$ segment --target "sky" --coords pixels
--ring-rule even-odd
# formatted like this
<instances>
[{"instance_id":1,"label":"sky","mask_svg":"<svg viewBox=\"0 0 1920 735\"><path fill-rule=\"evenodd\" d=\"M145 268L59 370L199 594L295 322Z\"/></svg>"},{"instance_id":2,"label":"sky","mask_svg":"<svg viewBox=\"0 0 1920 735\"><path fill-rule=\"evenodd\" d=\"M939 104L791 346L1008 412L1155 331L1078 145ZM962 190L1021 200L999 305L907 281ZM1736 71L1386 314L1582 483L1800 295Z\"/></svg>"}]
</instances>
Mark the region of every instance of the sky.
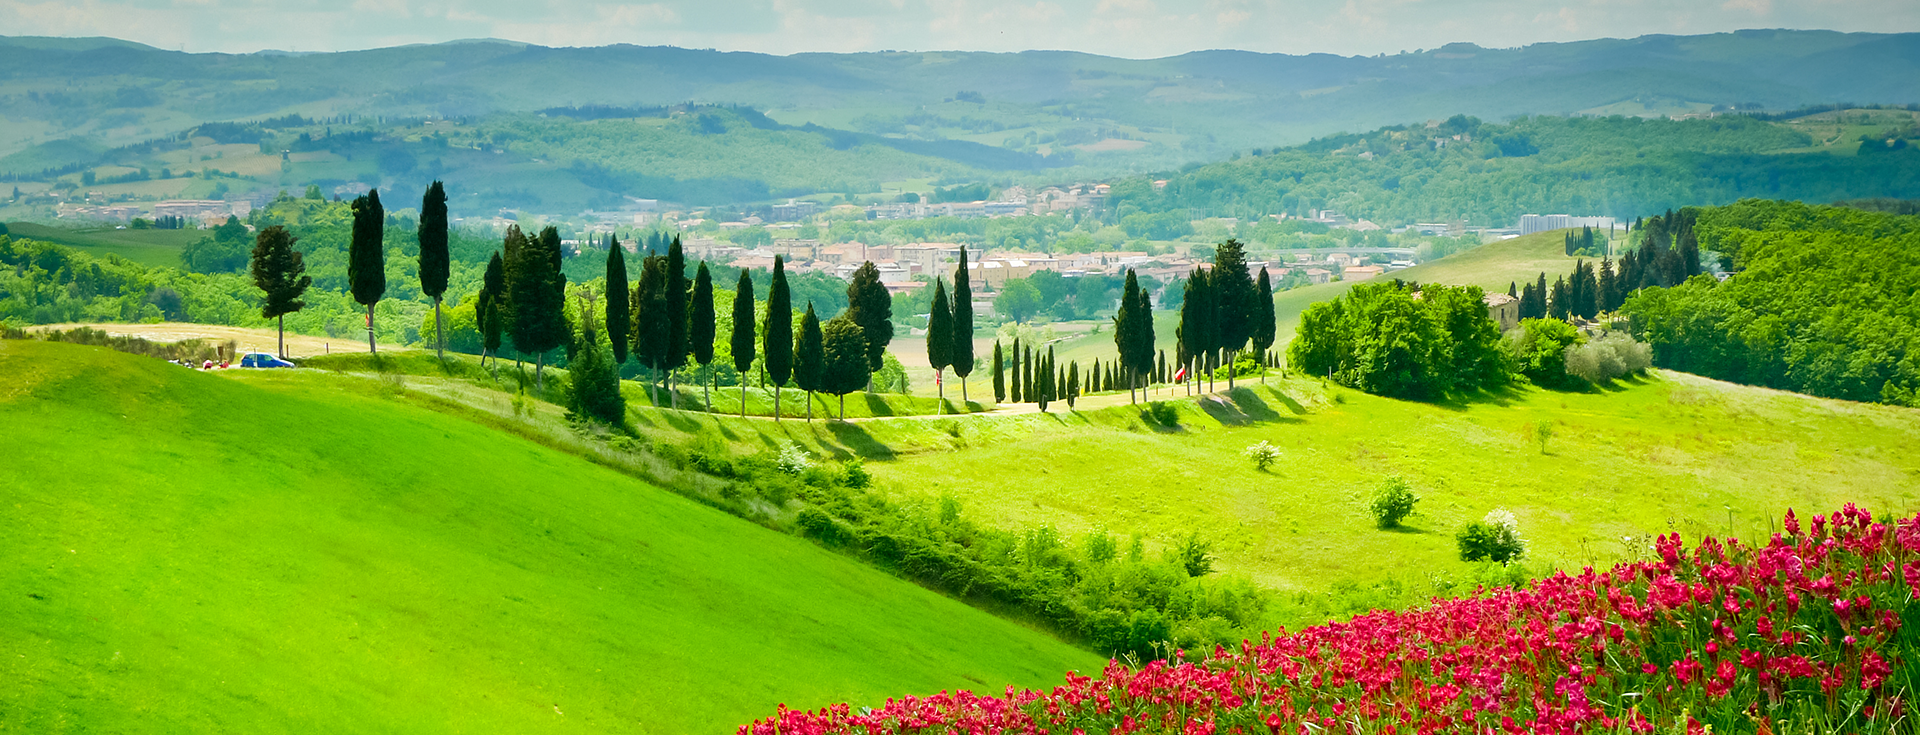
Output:
<instances>
[{"instance_id":1,"label":"sky","mask_svg":"<svg viewBox=\"0 0 1920 735\"><path fill-rule=\"evenodd\" d=\"M273 0L0 0L0 32L9 35L107 36L190 52L337 51L474 38L499 38L551 46L660 45L772 53L931 50L1006 51L1061 49L1132 58L1153 58L1218 47L1277 53L1389 54L1462 42L1498 47L1659 33L1696 34L1756 28L1891 32L1920 31L1920 3L1915 0L1440 0L660 0L656 2L598 2L587 0L364 0L281 2Z\"/></svg>"}]
</instances>

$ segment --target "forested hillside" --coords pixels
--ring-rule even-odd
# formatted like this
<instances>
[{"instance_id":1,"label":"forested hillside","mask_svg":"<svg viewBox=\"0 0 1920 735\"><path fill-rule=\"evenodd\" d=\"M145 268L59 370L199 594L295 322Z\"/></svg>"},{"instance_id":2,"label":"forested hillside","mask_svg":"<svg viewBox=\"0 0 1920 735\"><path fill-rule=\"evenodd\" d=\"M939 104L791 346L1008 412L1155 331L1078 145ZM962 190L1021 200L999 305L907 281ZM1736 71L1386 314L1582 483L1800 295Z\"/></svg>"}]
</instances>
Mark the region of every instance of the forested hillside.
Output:
<instances>
[{"instance_id":1,"label":"forested hillside","mask_svg":"<svg viewBox=\"0 0 1920 735\"><path fill-rule=\"evenodd\" d=\"M1849 141L1843 155L1807 150L1818 141L1795 126L1736 116L1702 120L1528 117L1503 125L1458 115L1443 122L1381 128L1368 133L1325 137L1297 147L1256 152L1250 157L1200 167L1169 179L1161 190L1147 176L1124 180L1114 186L1114 200L1121 211L1178 211L1244 217L1332 208L1353 217L1388 223L1463 220L1477 225L1510 226L1523 213L1599 214L1630 218L1685 206L1729 203L1742 198L1757 197L1825 202L1866 197L1920 198L1920 150L1903 142L1920 134L1912 127L1892 134L1900 147Z\"/></svg>"},{"instance_id":2,"label":"forested hillside","mask_svg":"<svg viewBox=\"0 0 1920 735\"><path fill-rule=\"evenodd\" d=\"M1628 299L1621 311L1631 316L1634 332L1652 344L1656 365L1732 381L1829 397L1920 406L1920 216L1757 200L1698 210L1692 221L1701 248L1728 256L1737 272L1724 282L1700 275L1670 288L1647 288Z\"/></svg>"}]
</instances>

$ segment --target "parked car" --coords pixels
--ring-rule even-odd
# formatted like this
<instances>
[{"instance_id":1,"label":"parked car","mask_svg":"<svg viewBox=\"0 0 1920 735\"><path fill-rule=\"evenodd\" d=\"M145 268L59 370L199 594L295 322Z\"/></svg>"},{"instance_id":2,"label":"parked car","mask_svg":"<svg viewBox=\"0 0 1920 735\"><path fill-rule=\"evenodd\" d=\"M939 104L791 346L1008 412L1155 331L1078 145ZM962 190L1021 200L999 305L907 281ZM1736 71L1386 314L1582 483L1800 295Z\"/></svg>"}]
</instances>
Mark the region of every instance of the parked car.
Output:
<instances>
[{"instance_id":1,"label":"parked car","mask_svg":"<svg viewBox=\"0 0 1920 735\"><path fill-rule=\"evenodd\" d=\"M293 368L294 364L269 353L251 352L243 355L238 366L244 368Z\"/></svg>"}]
</instances>

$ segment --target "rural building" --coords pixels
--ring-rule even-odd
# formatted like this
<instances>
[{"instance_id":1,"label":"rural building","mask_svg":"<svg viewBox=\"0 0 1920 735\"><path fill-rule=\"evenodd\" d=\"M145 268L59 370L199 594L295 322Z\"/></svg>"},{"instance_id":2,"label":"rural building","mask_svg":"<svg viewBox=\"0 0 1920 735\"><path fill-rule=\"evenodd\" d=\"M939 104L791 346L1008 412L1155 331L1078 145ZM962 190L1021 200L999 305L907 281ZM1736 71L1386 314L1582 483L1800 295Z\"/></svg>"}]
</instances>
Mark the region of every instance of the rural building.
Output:
<instances>
[{"instance_id":1,"label":"rural building","mask_svg":"<svg viewBox=\"0 0 1920 735\"><path fill-rule=\"evenodd\" d=\"M1361 266L1357 265L1344 268L1342 272L1342 281L1358 281L1371 279L1384 273L1386 269L1376 265L1369 265Z\"/></svg>"},{"instance_id":2,"label":"rural building","mask_svg":"<svg viewBox=\"0 0 1920 735\"><path fill-rule=\"evenodd\" d=\"M1486 294L1482 299L1488 310L1489 317L1496 322L1503 333L1518 326L1519 319L1518 310L1518 300L1505 293L1494 292Z\"/></svg>"}]
</instances>

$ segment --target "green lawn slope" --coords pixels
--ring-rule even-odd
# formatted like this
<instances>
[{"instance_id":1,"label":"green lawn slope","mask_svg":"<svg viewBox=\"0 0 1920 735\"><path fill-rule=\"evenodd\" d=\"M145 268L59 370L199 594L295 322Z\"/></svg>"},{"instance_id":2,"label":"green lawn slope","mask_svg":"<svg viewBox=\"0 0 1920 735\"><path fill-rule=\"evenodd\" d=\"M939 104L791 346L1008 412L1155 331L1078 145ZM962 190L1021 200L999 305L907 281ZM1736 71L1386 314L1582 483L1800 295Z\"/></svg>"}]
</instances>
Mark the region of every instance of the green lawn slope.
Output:
<instances>
[{"instance_id":1,"label":"green lawn slope","mask_svg":"<svg viewBox=\"0 0 1920 735\"><path fill-rule=\"evenodd\" d=\"M1544 272L1550 285L1559 277L1571 273L1578 259L1564 255L1566 230L1556 230L1497 241L1462 251L1446 257L1383 276L1402 280L1453 285L1477 285L1490 292L1506 292L1510 284L1533 282ZM1595 235L1604 241L1605 232Z\"/></svg>"},{"instance_id":2,"label":"green lawn slope","mask_svg":"<svg viewBox=\"0 0 1920 735\"><path fill-rule=\"evenodd\" d=\"M782 703L806 706L963 686L989 690L1047 684L1065 670L1098 666L1099 658L786 536L746 523L586 461L398 398L387 384L312 371L240 375L191 372L160 361L64 344L0 341L0 425L8 428L0 510L0 730L11 732L723 732Z\"/></svg>"},{"instance_id":3,"label":"green lawn slope","mask_svg":"<svg viewBox=\"0 0 1920 735\"><path fill-rule=\"evenodd\" d=\"M923 448L929 437L902 432L892 444L885 428L863 425L888 447L922 445L867 466L898 497L956 497L970 516L1003 528L1052 526L1070 539L1099 528L1165 545L1196 531L1214 542L1224 570L1245 573L1273 588L1320 592L1338 584L1368 585L1391 578L1424 586L1430 577L1466 581L1474 568L1458 560L1453 534L1497 507L1513 511L1531 545L1529 564L1535 571L1605 563L1643 552L1647 535L1676 531L1761 537L1786 508L1827 509L1853 502L1894 513L1920 506L1920 411L1819 399L1662 372L1602 391L1571 393L1525 388L1479 402L1445 405L1398 401L1296 379L1280 386L1242 383L1230 404L1212 396L1197 402L1175 391L1178 426L1169 427L1126 405L1094 411L957 419L952 441L939 451ZM1423 499L1405 531L1376 531L1362 507L1374 489L1392 474L1406 477ZM1259 472L1241 452L1261 440L1281 447L1280 461ZM1555 430L1544 454L1530 432L1543 422Z\"/></svg>"},{"instance_id":4,"label":"green lawn slope","mask_svg":"<svg viewBox=\"0 0 1920 735\"><path fill-rule=\"evenodd\" d=\"M5 225L13 238L45 241L72 247L83 253L97 257L116 255L144 265L163 267L181 267L180 252L188 245L211 234L200 230L155 230L117 229L110 227L94 227L74 229L56 227L24 222L15 222Z\"/></svg>"}]
</instances>

